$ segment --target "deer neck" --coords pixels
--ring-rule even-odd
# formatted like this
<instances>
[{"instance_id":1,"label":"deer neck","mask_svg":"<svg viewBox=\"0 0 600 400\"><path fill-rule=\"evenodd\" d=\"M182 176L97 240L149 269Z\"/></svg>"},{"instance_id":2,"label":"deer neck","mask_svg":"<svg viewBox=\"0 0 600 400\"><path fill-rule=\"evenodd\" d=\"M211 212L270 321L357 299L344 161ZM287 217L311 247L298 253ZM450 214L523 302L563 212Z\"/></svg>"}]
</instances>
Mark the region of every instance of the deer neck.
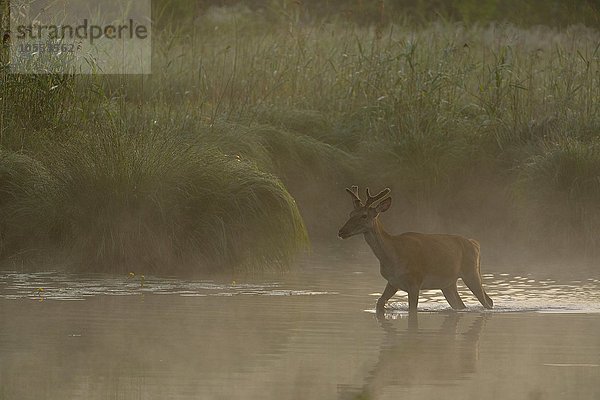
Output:
<instances>
[{"instance_id":1,"label":"deer neck","mask_svg":"<svg viewBox=\"0 0 600 400\"><path fill-rule=\"evenodd\" d=\"M364 233L365 240L381 263L387 264L393 262L393 246L391 242L390 236L385 230L382 224L376 216L373 222L373 228Z\"/></svg>"}]
</instances>

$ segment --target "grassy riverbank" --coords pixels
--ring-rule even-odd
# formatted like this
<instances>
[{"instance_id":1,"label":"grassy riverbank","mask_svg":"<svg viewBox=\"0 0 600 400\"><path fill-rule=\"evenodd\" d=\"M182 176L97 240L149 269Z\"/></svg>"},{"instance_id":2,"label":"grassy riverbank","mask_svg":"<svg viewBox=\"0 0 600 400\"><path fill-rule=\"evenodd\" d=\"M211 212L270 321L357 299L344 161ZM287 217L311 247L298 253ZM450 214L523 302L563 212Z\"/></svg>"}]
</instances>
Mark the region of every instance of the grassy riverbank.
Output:
<instances>
[{"instance_id":1,"label":"grassy riverbank","mask_svg":"<svg viewBox=\"0 0 600 400\"><path fill-rule=\"evenodd\" d=\"M188 20L176 20L171 12L158 13L153 36L153 74L149 76L40 76L10 75L4 67L0 70L0 255L8 264L59 256L77 269L123 271L133 267L164 273L193 269L251 269L286 265L307 242L307 229L314 241L332 239L351 205L342 188L351 184L392 187L395 203L390 231L415 230L456 232L479 238L500 253L508 248L562 254L595 254L600 236L600 31L579 24L562 27L518 27L508 24L479 25L440 20L419 24L403 20L366 24L343 18L310 18L292 6L273 12L241 6L207 8Z\"/></svg>"}]
</instances>

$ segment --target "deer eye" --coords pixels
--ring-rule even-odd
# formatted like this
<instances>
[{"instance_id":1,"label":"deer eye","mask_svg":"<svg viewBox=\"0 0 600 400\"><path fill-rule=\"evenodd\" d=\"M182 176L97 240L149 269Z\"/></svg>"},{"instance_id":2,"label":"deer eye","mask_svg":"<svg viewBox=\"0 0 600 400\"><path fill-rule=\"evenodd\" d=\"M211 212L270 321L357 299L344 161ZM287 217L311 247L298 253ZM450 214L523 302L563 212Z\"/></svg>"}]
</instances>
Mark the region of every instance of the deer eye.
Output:
<instances>
[{"instance_id":1,"label":"deer eye","mask_svg":"<svg viewBox=\"0 0 600 400\"><path fill-rule=\"evenodd\" d=\"M368 217L365 215L361 215L362 220L363 219L366 219Z\"/></svg>"}]
</instances>

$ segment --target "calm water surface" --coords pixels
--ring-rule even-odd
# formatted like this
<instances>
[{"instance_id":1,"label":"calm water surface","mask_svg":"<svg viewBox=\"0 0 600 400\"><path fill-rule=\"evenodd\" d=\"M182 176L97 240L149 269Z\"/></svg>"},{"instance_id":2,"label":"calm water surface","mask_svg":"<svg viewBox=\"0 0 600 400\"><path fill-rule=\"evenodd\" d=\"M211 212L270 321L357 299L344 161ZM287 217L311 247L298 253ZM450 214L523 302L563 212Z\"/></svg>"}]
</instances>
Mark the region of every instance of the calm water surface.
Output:
<instances>
[{"instance_id":1,"label":"calm water surface","mask_svg":"<svg viewBox=\"0 0 600 400\"><path fill-rule=\"evenodd\" d=\"M134 276L87 276L59 273L0 272L0 400L8 399L373 399L600 399L600 274L559 272L507 273L498 267L485 267L484 286L495 303L495 310L485 311L467 289L460 292L469 309L464 312L452 312L439 291L422 292L419 315L408 317L405 294L400 293L394 298L385 319L378 320L373 313L374 304L385 283L378 273L377 261L371 256L338 256L313 255L294 273L258 279L226 278L196 281Z\"/></svg>"}]
</instances>

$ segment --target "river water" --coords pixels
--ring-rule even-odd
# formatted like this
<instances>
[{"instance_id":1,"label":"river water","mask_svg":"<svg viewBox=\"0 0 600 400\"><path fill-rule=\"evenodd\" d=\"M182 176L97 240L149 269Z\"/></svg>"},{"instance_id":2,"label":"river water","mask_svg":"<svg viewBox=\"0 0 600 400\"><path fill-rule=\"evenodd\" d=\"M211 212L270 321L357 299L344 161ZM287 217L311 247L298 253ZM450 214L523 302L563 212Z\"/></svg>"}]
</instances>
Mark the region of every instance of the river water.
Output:
<instances>
[{"instance_id":1,"label":"river water","mask_svg":"<svg viewBox=\"0 0 600 400\"><path fill-rule=\"evenodd\" d=\"M314 254L302 261L294 273L259 277L215 277L197 280L139 276L78 275L56 272L32 273L0 271L0 400L129 399L523 399L600 399L600 273L568 272L568 268L557 271L519 273L497 266L484 266L484 286L496 307L486 312L466 288L459 286L467 311L452 312L439 291L422 292L417 316L407 314L406 295L400 292L392 300L384 320L375 318L374 303L386 284L379 275L376 258L366 252L350 255L333 250Z\"/></svg>"}]
</instances>

